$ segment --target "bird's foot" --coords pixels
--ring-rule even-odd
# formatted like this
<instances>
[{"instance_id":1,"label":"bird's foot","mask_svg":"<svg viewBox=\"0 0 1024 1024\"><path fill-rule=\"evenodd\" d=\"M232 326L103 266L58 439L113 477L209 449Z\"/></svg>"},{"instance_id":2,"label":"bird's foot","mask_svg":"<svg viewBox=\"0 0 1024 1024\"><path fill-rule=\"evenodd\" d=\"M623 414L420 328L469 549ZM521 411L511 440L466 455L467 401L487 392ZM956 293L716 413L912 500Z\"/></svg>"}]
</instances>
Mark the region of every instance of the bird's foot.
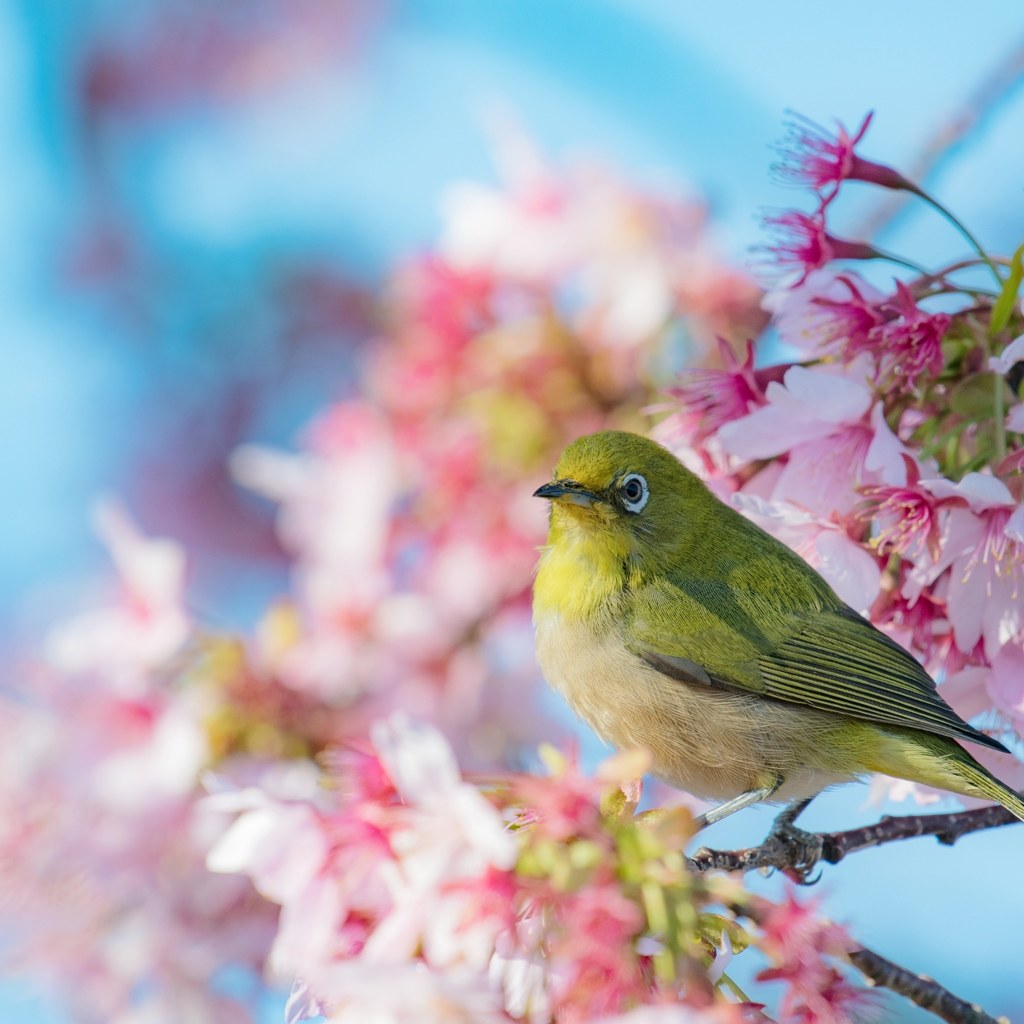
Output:
<instances>
[{"instance_id":1,"label":"bird's foot","mask_svg":"<svg viewBox=\"0 0 1024 1024\"><path fill-rule=\"evenodd\" d=\"M793 822L793 818L788 809L777 817L762 847L787 875L800 885L813 885L822 877L820 871L812 875L824 853L824 841L822 836L798 828Z\"/></svg>"}]
</instances>

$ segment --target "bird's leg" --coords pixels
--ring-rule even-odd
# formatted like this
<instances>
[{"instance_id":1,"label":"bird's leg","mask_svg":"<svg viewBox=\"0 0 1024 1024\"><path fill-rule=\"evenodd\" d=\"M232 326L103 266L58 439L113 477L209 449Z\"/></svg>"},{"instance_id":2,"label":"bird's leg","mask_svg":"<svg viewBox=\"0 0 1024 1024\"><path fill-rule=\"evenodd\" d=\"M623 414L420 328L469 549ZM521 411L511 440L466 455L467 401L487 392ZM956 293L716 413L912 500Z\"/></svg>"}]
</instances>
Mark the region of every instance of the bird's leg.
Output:
<instances>
[{"instance_id":1,"label":"bird's leg","mask_svg":"<svg viewBox=\"0 0 1024 1024\"><path fill-rule=\"evenodd\" d=\"M776 792L783 782L783 778L779 776L769 785L745 792L721 804L698 816L695 820L698 831L721 820L737 811L769 798Z\"/></svg>"},{"instance_id":2,"label":"bird's leg","mask_svg":"<svg viewBox=\"0 0 1024 1024\"><path fill-rule=\"evenodd\" d=\"M778 814L772 828L772 832L783 831L790 829L799 830L795 829L795 821L810 804L815 796L792 802Z\"/></svg>"},{"instance_id":3,"label":"bird's leg","mask_svg":"<svg viewBox=\"0 0 1024 1024\"><path fill-rule=\"evenodd\" d=\"M813 884L819 875L812 879L807 878L821 858L823 846L821 837L796 827L795 821L811 802L814 797L810 797L795 802L786 807L777 817L763 845L776 844L782 847L789 855L793 866L786 870L801 884Z\"/></svg>"}]
</instances>

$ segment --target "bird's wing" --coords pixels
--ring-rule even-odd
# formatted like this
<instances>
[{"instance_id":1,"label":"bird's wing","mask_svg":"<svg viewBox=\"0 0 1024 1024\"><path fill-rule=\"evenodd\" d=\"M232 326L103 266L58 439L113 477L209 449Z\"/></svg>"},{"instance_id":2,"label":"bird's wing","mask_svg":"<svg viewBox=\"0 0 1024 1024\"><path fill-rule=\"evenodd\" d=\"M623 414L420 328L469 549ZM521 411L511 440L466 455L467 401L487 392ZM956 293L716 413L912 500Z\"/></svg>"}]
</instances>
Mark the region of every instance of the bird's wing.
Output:
<instances>
[{"instance_id":1,"label":"bird's wing","mask_svg":"<svg viewBox=\"0 0 1024 1024\"><path fill-rule=\"evenodd\" d=\"M759 631L746 629L741 633L728 623L739 621L733 608L728 615L703 593L703 614L694 633L682 638L663 621L652 629L646 621L632 632L634 653L662 673L686 683L744 691L849 717L976 742L1003 751L1004 745L964 722L940 696L932 679L910 654L849 607L790 610L776 609L770 637ZM732 604L735 595L724 598Z\"/></svg>"},{"instance_id":2,"label":"bird's wing","mask_svg":"<svg viewBox=\"0 0 1024 1024\"><path fill-rule=\"evenodd\" d=\"M938 693L934 681L908 652L851 609L843 608L807 617L786 640L758 660L765 695L867 720L976 742L1005 751L1006 747L963 721Z\"/></svg>"}]
</instances>

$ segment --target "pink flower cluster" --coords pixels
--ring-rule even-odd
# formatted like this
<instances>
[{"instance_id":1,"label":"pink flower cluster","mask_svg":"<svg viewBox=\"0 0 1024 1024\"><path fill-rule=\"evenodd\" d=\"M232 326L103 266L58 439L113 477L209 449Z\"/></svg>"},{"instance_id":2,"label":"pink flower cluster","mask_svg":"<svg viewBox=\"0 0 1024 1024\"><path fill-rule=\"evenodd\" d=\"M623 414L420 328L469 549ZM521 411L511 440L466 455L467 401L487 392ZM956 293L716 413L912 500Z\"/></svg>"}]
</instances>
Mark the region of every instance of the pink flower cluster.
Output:
<instances>
[{"instance_id":1,"label":"pink flower cluster","mask_svg":"<svg viewBox=\"0 0 1024 1024\"><path fill-rule=\"evenodd\" d=\"M798 902L791 892L783 902L771 908L761 919L761 944L775 963L758 974L760 981L785 981L787 989L780 1003L780 1019L798 1024L840 1024L853 1016L859 1018L869 1005L866 992L853 986L835 963L852 950L851 941L844 929L818 916L814 901Z\"/></svg>"},{"instance_id":2,"label":"pink flower cluster","mask_svg":"<svg viewBox=\"0 0 1024 1024\"><path fill-rule=\"evenodd\" d=\"M838 969L850 945L843 931L792 898L776 909L759 902L760 930L719 908L743 904L747 897L737 882L688 874L680 851L693 823L684 809L653 824L638 818L618 787L642 765L628 756L612 760L592 780L553 755L551 777L507 775L484 791L462 778L452 750L437 729L399 714L375 725L369 749L335 755L327 786L303 799L274 799L263 789L226 789L209 798L208 807L236 815L207 858L212 871L248 873L259 891L283 908L270 966L285 979L296 977L288 1017L290 1024L322 1013L330 1022L373 1020L441 1024L510 1021L625 1024L679 1020L700 1024L741 1024L762 1019L755 1005L723 995L730 953L754 941L770 961L763 978L785 982L784 1004L805 1021L843 1022L862 997Z\"/></svg>"},{"instance_id":3,"label":"pink flower cluster","mask_svg":"<svg viewBox=\"0 0 1024 1024\"><path fill-rule=\"evenodd\" d=\"M365 758L364 797L385 794L392 805L380 820L334 815L326 833L313 759L341 743L360 744L396 707L440 726L467 768L498 771L559 730L541 712L529 614L529 587L544 515L529 495L570 437L632 415L650 398L642 368L671 326L684 323L696 346L720 333L738 337L761 323L758 288L716 256L701 206L647 197L603 169L540 170L528 185L515 175L507 190L461 188L452 195L439 248L399 269L385 289L383 336L367 346L354 397L321 410L295 453L243 446L230 463L236 480L278 502L277 531L294 568L291 587L242 636L208 630L185 611L185 557L178 544L144 538L120 510L101 507L97 524L118 568L119 592L54 629L28 686L3 708L0 850L20 941L15 968L35 973L82 1021L246 1020L263 971L305 976L320 1000L358 984L378 998L405 999L393 1012L419 1022L423 1005L467 1005L467 1020L508 1012L485 973L500 967L479 959L480 944L511 943L503 975L525 1001L536 972L524 951L531 928L553 946L581 941L569 914L593 923L592 968L577 957L574 976L546 980L540 1007L561 1007L576 986L590 992L587 1012L604 1013L605 984L625 989L647 983L625 954L637 926L635 904L580 888L543 903L561 938L520 907L510 932L508 876L519 848L485 798L437 768L444 804L419 797L410 776L394 765L385 733L374 732L381 763ZM226 826L199 781L207 769L224 789L251 802L242 818L262 858L249 865L263 897L242 876L208 872L204 861ZM343 958L365 952L390 948L408 984L382 983L395 964L346 980ZM532 250L537 232L559 239L559 259L539 264L494 254ZM227 968L249 970L248 987L219 984ZM433 827L437 844L422 858L415 849ZM405 945L410 935L430 946L427 960ZM456 802L465 833L447 835ZM495 210L482 239L481 202ZM214 864L229 859L231 844L219 843ZM628 300L615 284L623 275L633 282ZM552 201L533 195L542 176ZM414 812L399 807L397 785Z\"/></svg>"},{"instance_id":4,"label":"pink flower cluster","mask_svg":"<svg viewBox=\"0 0 1024 1024\"><path fill-rule=\"evenodd\" d=\"M204 871L204 857L221 829L216 817L197 804L199 774L211 756L204 721L209 706L203 690L170 686L175 659L182 656L192 625L183 605L183 553L175 543L144 539L118 507L101 504L96 523L118 567L120 589L104 603L53 630L48 643L49 663L33 668L18 691L0 706L3 770L0 774L0 863L3 869L6 927L15 931L17 943L5 951L7 969L32 971L49 992L61 992L76 1020L91 1022L186 1019L208 1024L250 1020L249 998L212 988L209 981L229 962L258 976L276 916L245 884Z\"/></svg>"},{"instance_id":5,"label":"pink flower cluster","mask_svg":"<svg viewBox=\"0 0 1024 1024\"><path fill-rule=\"evenodd\" d=\"M1024 318L1016 300L1017 279L981 250L977 258L897 280L880 289L838 262L885 254L822 243L826 214L845 180L857 180L909 191L934 204L933 200L896 172L863 160L854 152L868 121L852 138L841 126L835 138L803 124L794 131L782 175L817 190L820 205L815 215L786 214L783 221L814 225L816 241L799 247L784 241L775 251L782 265L799 270L794 283L770 293L765 300L780 339L797 357L783 366L756 368L751 351L743 363L729 359L720 370L687 370L671 393L678 408L659 428L661 436L722 495L817 566L843 599L890 633L944 682L943 694L960 712L1012 740L1024 735L1024 489L1021 444L1024 421L1013 380L1024 355ZM1024 784L1020 761L994 753L988 762L1008 783ZM999 285L994 293L963 276L974 267L992 271Z\"/></svg>"}]
</instances>

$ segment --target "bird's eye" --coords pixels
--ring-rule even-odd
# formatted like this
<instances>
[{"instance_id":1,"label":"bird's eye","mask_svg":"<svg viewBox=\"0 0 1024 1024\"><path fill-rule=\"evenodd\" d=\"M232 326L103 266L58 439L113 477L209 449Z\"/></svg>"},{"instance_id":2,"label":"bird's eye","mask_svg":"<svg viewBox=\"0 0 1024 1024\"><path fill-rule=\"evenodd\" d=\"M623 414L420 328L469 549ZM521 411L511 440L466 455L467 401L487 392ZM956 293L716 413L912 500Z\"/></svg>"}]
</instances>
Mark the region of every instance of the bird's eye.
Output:
<instances>
[{"instance_id":1,"label":"bird's eye","mask_svg":"<svg viewBox=\"0 0 1024 1024\"><path fill-rule=\"evenodd\" d=\"M649 489L646 479L640 474L632 473L624 477L620 485L620 492L624 506L629 512L638 513L645 507L649 499Z\"/></svg>"}]
</instances>

